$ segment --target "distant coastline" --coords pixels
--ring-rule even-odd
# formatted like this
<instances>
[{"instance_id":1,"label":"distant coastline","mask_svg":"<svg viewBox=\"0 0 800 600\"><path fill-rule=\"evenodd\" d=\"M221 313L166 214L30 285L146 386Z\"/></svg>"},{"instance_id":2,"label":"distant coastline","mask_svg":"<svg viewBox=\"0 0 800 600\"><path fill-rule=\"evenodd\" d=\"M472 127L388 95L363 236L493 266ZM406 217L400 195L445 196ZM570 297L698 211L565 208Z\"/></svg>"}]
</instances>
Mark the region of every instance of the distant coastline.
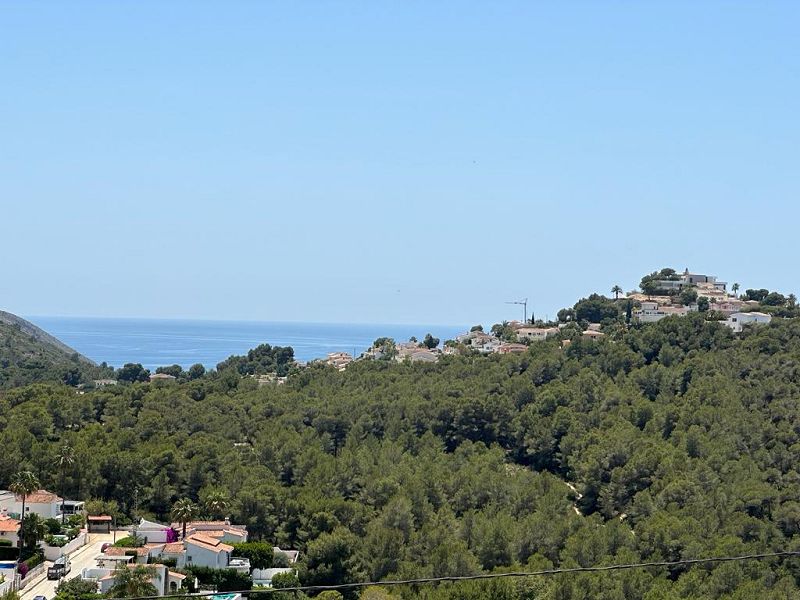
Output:
<instances>
[{"instance_id":1,"label":"distant coastline","mask_svg":"<svg viewBox=\"0 0 800 600\"><path fill-rule=\"evenodd\" d=\"M30 316L26 318L93 361L119 367L128 362L140 363L147 368L177 364L186 368L198 362L209 368L234 354L246 354L248 350L262 343L281 346L293 346L297 361L307 361L325 357L329 352L344 351L359 354L367 349L377 337L391 337L399 341L407 341L412 335L421 338L429 332L443 341L467 330L470 326L434 325L361 324L192 320L173 319Z\"/></svg>"}]
</instances>

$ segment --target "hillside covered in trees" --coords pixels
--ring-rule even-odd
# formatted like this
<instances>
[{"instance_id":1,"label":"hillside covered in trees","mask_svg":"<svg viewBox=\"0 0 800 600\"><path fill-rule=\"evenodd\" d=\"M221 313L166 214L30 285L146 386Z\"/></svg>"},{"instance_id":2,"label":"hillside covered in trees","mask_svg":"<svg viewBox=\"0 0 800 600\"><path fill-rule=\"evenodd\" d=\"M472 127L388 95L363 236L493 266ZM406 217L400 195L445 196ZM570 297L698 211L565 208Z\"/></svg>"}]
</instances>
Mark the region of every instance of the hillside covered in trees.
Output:
<instances>
[{"instance_id":1,"label":"hillside covered in trees","mask_svg":"<svg viewBox=\"0 0 800 600\"><path fill-rule=\"evenodd\" d=\"M251 537L302 550L301 582L310 584L625 563L800 549L800 406L800 319L787 319L734 336L727 327L698 314L614 330L599 341L576 339L563 350L556 339L535 343L522 355L445 356L436 364L405 364L365 360L341 372L319 364L290 374L286 385L261 385L232 369L165 384L132 383L79 393L66 385L33 385L0 392L0 488L21 468L30 468L47 487L60 491L60 473L53 467L60 447L71 444L77 457L62 490L70 497L102 499L121 522L143 516L167 520L172 503L184 497L199 502L215 491L228 496L232 521L248 525ZM796 598L800 593L800 559L778 558L768 560L394 589L382 597L433 598L665 599L680 598Z\"/></svg>"},{"instance_id":2,"label":"hillside covered in trees","mask_svg":"<svg viewBox=\"0 0 800 600\"><path fill-rule=\"evenodd\" d=\"M5 311L0 311L0 389L47 381L56 381L71 385L76 385L93 377L97 377L105 371L90 360L28 321Z\"/></svg>"}]
</instances>

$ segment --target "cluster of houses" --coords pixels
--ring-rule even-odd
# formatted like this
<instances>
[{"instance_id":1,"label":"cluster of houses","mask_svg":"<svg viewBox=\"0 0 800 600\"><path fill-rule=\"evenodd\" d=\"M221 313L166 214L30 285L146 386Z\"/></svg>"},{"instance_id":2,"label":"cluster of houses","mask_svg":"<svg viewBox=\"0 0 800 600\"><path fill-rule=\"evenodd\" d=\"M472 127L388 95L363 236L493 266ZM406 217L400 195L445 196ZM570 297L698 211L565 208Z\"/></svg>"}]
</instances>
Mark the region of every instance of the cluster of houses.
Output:
<instances>
[{"instance_id":1,"label":"cluster of houses","mask_svg":"<svg viewBox=\"0 0 800 600\"><path fill-rule=\"evenodd\" d=\"M113 585L116 569L143 565L152 571L152 582L160 596L184 590L186 575L169 569L171 564L177 569L194 566L222 569L231 569L251 576L255 585L269 587L275 574L295 571L293 566L264 569L252 569L248 559L234 556L234 544L247 542L248 534L245 526L233 524L228 521L197 521L186 523L186 535L181 540L182 524L174 523L167 525L142 519L135 529L136 535L144 541L142 547L120 547L109 545L95 559L96 566L84 569L80 574L81 579L97 583L99 593L107 593ZM39 490L25 497L25 516L35 514L44 519L60 519L64 515L80 514L84 512L84 502L64 499L46 490ZM12 546L18 546L22 511L22 498L9 491L0 490L0 539L8 540ZM112 517L105 515L93 515L86 518L88 533L110 533L112 529ZM295 550L284 550L275 546L274 552L285 556L285 564L291 565L297 562L299 553Z\"/></svg>"},{"instance_id":2,"label":"cluster of houses","mask_svg":"<svg viewBox=\"0 0 800 600\"><path fill-rule=\"evenodd\" d=\"M744 300L728 293L726 282L719 281L717 276L691 273L687 269L673 279L657 280L655 283L660 291L669 292L680 292L688 288L694 289L698 298L705 298L709 304L709 309L723 314L727 318L723 323L735 332L741 332L744 325L751 324L765 324L771 322L771 315L755 310L760 306L759 302L752 300ZM698 311L698 304L694 302L684 306L672 295L654 295L631 293L626 297L639 303L639 308L633 312L633 317L642 322L656 322L668 316L683 316Z\"/></svg>"},{"instance_id":3,"label":"cluster of houses","mask_svg":"<svg viewBox=\"0 0 800 600\"><path fill-rule=\"evenodd\" d=\"M142 519L135 530L136 535L144 541L141 547L126 547L108 546L95 560L98 566L82 570L81 579L97 582L99 593L105 593L114 585L115 573L118 569L144 565L153 571L152 582L161 595L175 593L185 588L186 575L169 569L173 564L177 570L195 566L216 569L229 569L251 576L255 585L269 587L274 574L294 571L294 567L252 569L249 559L234 556L234 544L247 542L248 534L245 526L233 524L228 520L220 521L196 521L185 523L186 536L178 539L184 525L177 523L166 525ZM291 565L297 561L299 554L296 550L284 550L274 546L273 551L284 555L286 564ZM98 527L102 523L108 523L110 516L88 517L91 526Z\"/></svg>"},{"instance_id":4,"label":"cluster of houses","mask_svg":"<svg viewBox=\"0 0 800 600\"><path fill-rule=\"evenodd\" d=\"M64 500L56 494L45 490L39 490L25 497L25 515L35 514L44 519L62 519L62 513L67 516L82 513L84 505L83 501ZM20 527L20 521L22 514L22 498L10 491L0 489L0 539L9 540L14 547L18 544Z\"/></svg>"},{"instance_id":5,"label":"cluster of houses","mask_svg":"<svg viewBox=\"0 0 800 600\"><path fill-rule=\"evenodd\" d=\"M391 359L397 362L402 362L406 360L413 362L425 362L430 363L437 362L443 351L438 348L430 349L414 341L395 343L393 358ZM335 352L329 354L324 362L340 371L342 371L351 363L356 359L350 354L346 352ZM373 359L377 360L386 358L386 350L382 348L371 347L363 353L360 358L365 359Z\"/></svg>"},{"instance_id":6,"label":"cluster of houses","mask_svg":"<svg viewBox=\"0 0 800 600\"><path fill-rule=\"evenodd\" d=\"M680 293L686 289L695 290L698 299L703 298L708 302L708 308L725 316L723 323L737 333L749 324L765 324L771 321L772 316L757 310L760 305L758 301L742 299L728 292L727 283L712 275L692 273L687 269L682 273L676 274L671 278L654 281L658 294L630 293L625 297L636 302L637 307L632 313L632 318L645 323L656 322L668 316L683 316L699 311L697 300L685 305L680 300ZM478 328L456 336L455 345L446 344L442 349L428 349L413 341L396 345L397 352L393 359L399 361L410 360L414 362L436 362L441 355L462 353L465 348L483 354L503 354L525 352L530 343L544 340L557 335L566 324L562 323L557 326L540 326L518 321L511 321L505 325L513 334L513 340L504 339ZM326 363L341 371L356 359L350 353L336 352L328 355ZM599 323L590 323L580 337L594 341L604 336ZM384 350L380 348L371 348L363 354L361 358L384 358ZM570 340L564 340L562 345L568 345Z\"/></svg>"},{"instance_id":7,"label":"cluster of houses","mask_svg":"<svg viewBox=\"0 0 800 600\"><path fill-rule=\"evenodd\" d=\"M108 546L95 560L98 566L82 570L81 579L97 582L99 593L105 593L114 585L115 573L118 569L144 565L153 570L152 582L161 595L178 592L184 588L186 575L171 570L167 565L174 564L177 569L196 566L217 569L229 569L251 576L255 585L270 586L272 578L276 573L293 572L293 567L261 569L252 569L249 559L233 556L234 544L246 542L248 538L246 526L233 524L229 520L219 521L196 521L186 523L186 535L181 540L177 539L184 526L178 523L166 525L142 519L136 529L136 535L144 540L141 547L126 547ZM299 553L294 550L285 550L275 547L273 551L284 555L286 564L292 564L297 561ZM90 521L97 521L98 517L89 517ZM110 519L101 515L100 519Z\"/></svg>"},{"instance_id":8,"label":"cluster of houses","mask_svg":"<svg viewBox=\"0 0 800 600\"><path fill-rule=\"evenodd\" d=\"M537 326L517 321L512 321L506 324L516 341L504 341L495 335L486 333L478 329L457 336L455 341L459 344L482 354L489 354L493 353L502 354L526 352L530 343L542 341L558 335L566 323L562 323L557 326ZM582 339L595 340L604 337L604 333L600 332L600 323L590 323L585 331L581 335ZM457 345L444 348L444 354L456 353L461 352ZM565 345L569 344L569 340L565 340Z\"/></svg>"}]
</instances>

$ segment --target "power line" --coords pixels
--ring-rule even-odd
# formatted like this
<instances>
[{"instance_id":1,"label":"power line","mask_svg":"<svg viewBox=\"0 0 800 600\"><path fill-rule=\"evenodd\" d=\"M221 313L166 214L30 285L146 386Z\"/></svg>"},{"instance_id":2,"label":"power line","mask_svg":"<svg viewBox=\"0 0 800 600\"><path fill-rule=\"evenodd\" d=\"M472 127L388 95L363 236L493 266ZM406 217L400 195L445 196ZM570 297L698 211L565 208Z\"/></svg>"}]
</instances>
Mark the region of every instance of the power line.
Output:
<instances>
[{"instance_id":1,"label":"power line","mask_svg":"<svg viewBox=\"0 0 800 600\"><path fill-rule=\"evenodd\" d=\"M390 587L394 586L427 584L445 582L453 582L555 575L562 574L605 572L638 568L665 567L711 563L733 562L771 558L800 556L800 551L777 551L779 552L762 553L733 556L684 559L673 561L657 561L585 567L557 568L526 572L486 573L474 575L434 577L399 580L390 580L371 582L359 582L329 585L317 585L220 592L200 592L190 597L208 597L220 594L239 594L246 596L253 594L336 590L360 588L375 586ZM186 600L186 593L160 596L142 596L131 598L113 598L109 600L155 600L167 598L178 598Z\"/></svg>"}]
</instances>

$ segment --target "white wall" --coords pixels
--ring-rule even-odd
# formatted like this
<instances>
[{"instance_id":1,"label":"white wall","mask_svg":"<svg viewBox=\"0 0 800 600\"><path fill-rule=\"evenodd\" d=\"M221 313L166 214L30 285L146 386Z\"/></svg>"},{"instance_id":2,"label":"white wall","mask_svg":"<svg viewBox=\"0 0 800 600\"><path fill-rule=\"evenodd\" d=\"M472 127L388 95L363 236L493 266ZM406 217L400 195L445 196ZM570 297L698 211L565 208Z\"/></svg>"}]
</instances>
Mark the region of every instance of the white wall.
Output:
<instances>
[{"instance_id":1,"label":"white wall","mask_svg":"<svg viewBox=\"0 0 800 600\"><path fill-rule=\"evenodd\" d=\"M61 556L70 554L86 544L87 543L88 535L84 532L83 532L63 547L49 546L43 543L42 546L46 560L53 561Z\"/></svg>"},{"instance_id":2,"label":"white wall","mask_svg":"<svg viewBox=\"0 0 800 600\"><path fill-rule=\"evenodd\" d=\"M217 552L186 542L184 554L178 562L178 567L187 566L202 566L214 568L224 568L228 566L229 558L227 551Z\"/></svg>"}]
</instances>

